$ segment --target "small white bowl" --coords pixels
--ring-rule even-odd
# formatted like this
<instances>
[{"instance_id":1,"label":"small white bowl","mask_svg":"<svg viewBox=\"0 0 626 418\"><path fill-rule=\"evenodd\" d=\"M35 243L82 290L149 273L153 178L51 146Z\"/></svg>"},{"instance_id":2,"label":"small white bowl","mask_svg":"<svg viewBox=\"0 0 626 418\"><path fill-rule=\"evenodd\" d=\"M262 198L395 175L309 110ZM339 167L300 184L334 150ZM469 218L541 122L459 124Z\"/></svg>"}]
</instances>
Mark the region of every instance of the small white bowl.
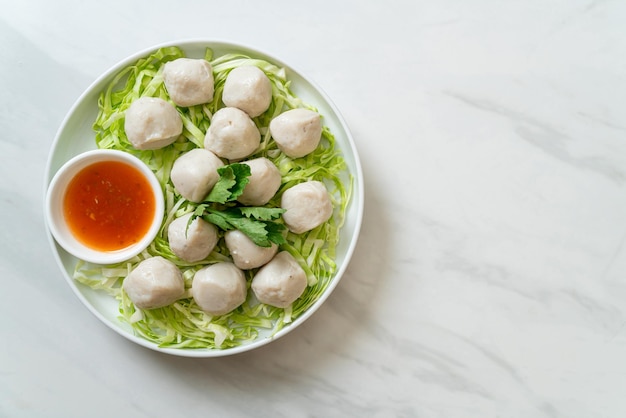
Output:
<instances>
[{"instance_id":1,"label":"small white bowl","mask_svg":"<svg viewBox=\"0 0 626 418\"><path fill-rule=\"evenodd\" d=\"M149 167L136 157L125 152L114 150L92 150L80 154L67 161L55 174L48 188L46 198L46 219L52 234L59 245L69 253L79 259L98 264L114 264L131 258L143 251L152 241L156 236L162 223L164 212L164 199L161 187L156 177ZM155 212L148 232L137 243L119 250L111 251L101 251L88 247L76 239L70 230L64 215L63 202L67 187L73 178L83 169L95 163L106 161L113 161L126 163L139 170L150 184L155 198Z\"/></svg>"}]
</instances>

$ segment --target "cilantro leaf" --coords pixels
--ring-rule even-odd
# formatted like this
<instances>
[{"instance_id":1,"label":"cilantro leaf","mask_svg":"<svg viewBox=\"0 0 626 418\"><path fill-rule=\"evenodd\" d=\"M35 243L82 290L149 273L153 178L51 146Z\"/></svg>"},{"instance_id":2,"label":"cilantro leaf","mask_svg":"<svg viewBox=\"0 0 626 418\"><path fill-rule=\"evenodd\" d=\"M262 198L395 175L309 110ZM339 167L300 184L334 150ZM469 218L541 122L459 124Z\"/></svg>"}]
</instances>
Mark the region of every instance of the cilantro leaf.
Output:
<instances>
[{"instance_id":1,"label":"cilantro leaf","mask_svg":"<svg viewBox=\"0 0 626 418\"><path fill-rule=\"evenodd\" d=\"M279 218L285 211L285 209L279 208L253 207L240 207L239 210L241 214L249 218L253 218L258 220L267 221Z\"/></svg>"},{"instance_id":2,"label":"cilantro leaf","mask_svg":"<svg viewBox=\"0 0 626 418\"><path fill-rule=\"evenodd\" d=\"M228 216L225 216L223 212L212 210L210 212L208 211L203 214L203 219L213 224L219 228L225 231L231 230L235 228L228 220Z\"/></svg>"},{"instance_id":3,"label":"cilantro leaf","mask_svg":"<svg viewBox=\"0 0 626 418\"><path fill-rule=\"evenodd\" d=\"M235 229L239 230L245 234L257 245L264 247L269 247L274 243L278 245L285 243L284 237L282 233L285 229L285 225L269 220L271 219L263 220L244 215L243 210L248 208L235 207L223 210L219 210L206 207L203 216L205 220L212 223L224 231ZM272 211L272 217L277 215ZM246 212L254 212L247 209ZM278 216L283 213L279 211Z\"/></svg>"},{"instance_id":4,"label":"cilantro leaf","mask_svg":"<svg viewBox=\"0 0 626 418\"><path fill-rule=\"evenodd\" d=\"M227 202L236 200L243 192L244 188L248 184L251 173L250 168L247 164L238 163L228 164L217 169L217 171L220 176L218 181L205 199L205 201L219 203L223 204Z\"/></svg>"},{"instance_id":5,"label":"cilantro leaf","mask_svg":"<svg viewBox=\"0 0 626 418\"><path fill-rule=\"evenodd\" d=\"M234 206L228 204L239 197L248 183L251 172L248 164L235 163L218 168L220 178L202 204L198 205L190 218L188 227L196 217L201 217L206 221L225 231L236 229L244 233L256 244L263 247L269 247L274 243L278 245L286 243L283 232L286 228L283 224L276 222L286 210L278 208Z\"/></svg>"},{"instance_id":6,"label":"cilantro leaf","mask_svg":"<svg viewBox=\"0 0 626 418\"><path fill-rule=\"evenodd\" d=\"M281 224L274 222L265 222L267 233L267 239L271 242L277 244L277 245L286 244L287 242L283 233L286 228L283 224Z\"/></svg>"}]
</instances>

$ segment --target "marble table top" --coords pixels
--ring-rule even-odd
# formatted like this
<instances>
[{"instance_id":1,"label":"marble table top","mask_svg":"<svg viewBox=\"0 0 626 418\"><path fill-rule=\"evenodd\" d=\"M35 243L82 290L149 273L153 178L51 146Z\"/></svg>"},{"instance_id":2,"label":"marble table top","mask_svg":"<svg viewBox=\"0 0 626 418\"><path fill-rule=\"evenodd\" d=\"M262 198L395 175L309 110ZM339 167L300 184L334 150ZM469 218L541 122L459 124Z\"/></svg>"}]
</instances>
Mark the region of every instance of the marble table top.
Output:
<instances>
[{"instance_id":1,"label":"marble table top","mask_svg":"<svg viewBox=\"0 0 626 418\"><path fill-rule=\"evenodd\" d=\"M626 2L594 0L546 1L449 0L272 2L121 1L93 2L27 0L4 2L0 16L0 190L2 217L0 316L0 417L138 417L183 416L326 417L612 417L626 417L626 24ZM210 359L183 358L156 353L120 337L90 314L69 288L52 254L43 217L44 173L52 140L73 103L98 76L125 57L156 44L190 38L227 40L255 47L289 62L320 85L341 111L354 137L365 175L365 210L360 239L347 272L327 302L298 329L262 348L233 356Z\"/></svg>"}]
</instances>

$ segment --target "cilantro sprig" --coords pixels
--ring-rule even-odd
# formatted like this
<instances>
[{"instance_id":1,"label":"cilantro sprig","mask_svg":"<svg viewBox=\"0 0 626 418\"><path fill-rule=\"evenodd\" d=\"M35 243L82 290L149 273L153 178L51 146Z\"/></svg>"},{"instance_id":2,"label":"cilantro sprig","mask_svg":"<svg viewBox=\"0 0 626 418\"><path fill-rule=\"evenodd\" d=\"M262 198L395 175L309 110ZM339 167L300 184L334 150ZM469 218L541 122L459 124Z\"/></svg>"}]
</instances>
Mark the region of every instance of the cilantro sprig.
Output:
<instances>
[{"instance_id":1,"label":"cilantro sprig","mask_svg":"<svg viewBox=\"0 0 626 418\"><path fill-rule=\"evenodd\" d=\"M245 234L257 245L264 247L269 247L274 243L278 245L286 243L283 231L287 228L281 223L273 221L279 218L285 210L280 208L250 207L233 207L221 210L217 209L205 204L201 204L195 209L193 217L201 216L205 220L212 223L221 229L227 231L235 229L239 230Z\"/></svg>"},{"instance_id":2,"label":"cilantro sprig","mask_svg":"<svg viewBox=\"0 0 626 418\"><path fill-rule=\"evenodd\" d=\"M280 208L231 206L242 193L245 187L249 183L250 167L246 164L234 163L217 168L220 178L203 202L197 205L189 220L188 227L195 218L200 217L225 231L236 229L244 233L256 244L262 247L270 247L273 243L279 245L286 243L284 235L285 226L277 221L285 210Z\"/></svg>"}]
</instances>

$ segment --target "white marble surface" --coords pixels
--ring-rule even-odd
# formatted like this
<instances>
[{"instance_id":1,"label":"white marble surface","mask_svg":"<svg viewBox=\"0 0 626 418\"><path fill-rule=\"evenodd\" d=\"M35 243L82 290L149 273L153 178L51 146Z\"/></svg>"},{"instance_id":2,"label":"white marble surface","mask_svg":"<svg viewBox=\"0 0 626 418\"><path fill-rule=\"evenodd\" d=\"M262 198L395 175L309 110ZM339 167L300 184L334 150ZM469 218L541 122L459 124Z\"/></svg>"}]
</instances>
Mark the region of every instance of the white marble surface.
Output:
<instances>
[{"instance_id":1,"label":"white marble surface","mask_svg":"<svg viewBox=\"0 0 626 418\"><path fill-rule=\"evenodd\" d=\"M2 220L0 315L0 417L318 416L439 417L625 417L626 409L626 2L609 0L531 1L460 0L424 1L209 2L121 1L94 2L29 0L3 1L0 16L0 189ZM198 37L241 42L278 56L314 79L333 98L353 131L366 175L365 215L361 238L347 273L325 305L299 329L256 351L219 359L188 359L163 355L132 344L101 324L80 304L63 279L46 240L42 211L44 168L52 139L73 102L97 76L131 53L165 41Z\"/></svg>"}]
</instances>

